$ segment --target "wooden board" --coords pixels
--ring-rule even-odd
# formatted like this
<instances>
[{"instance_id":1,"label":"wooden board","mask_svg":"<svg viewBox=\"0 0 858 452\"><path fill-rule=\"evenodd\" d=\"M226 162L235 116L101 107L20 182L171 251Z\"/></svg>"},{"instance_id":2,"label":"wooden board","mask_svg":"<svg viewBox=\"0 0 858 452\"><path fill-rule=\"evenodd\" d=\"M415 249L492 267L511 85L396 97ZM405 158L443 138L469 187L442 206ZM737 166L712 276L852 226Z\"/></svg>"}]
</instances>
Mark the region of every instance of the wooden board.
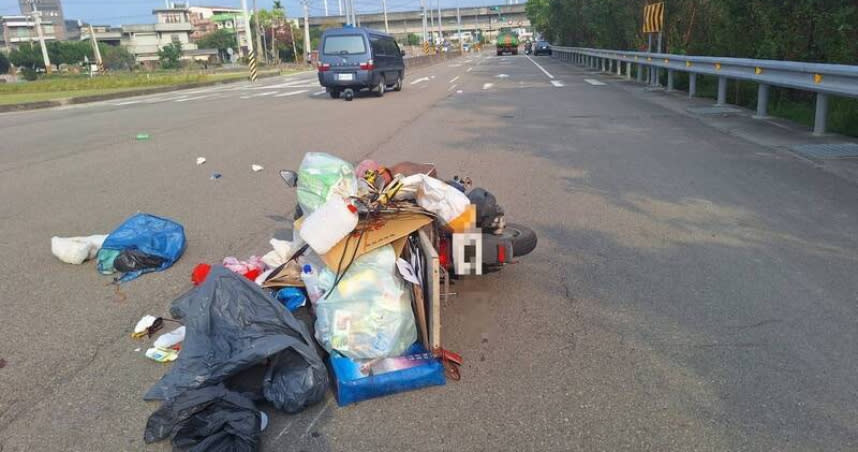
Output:
<instances>
[{"instance_id":1,"label":"wooden board","mask_svg":"<svg viewBox=\"0 0 858 452\"><path fill-rule=\"evenodd\" d=\"M440 311L441 307L440 298L440 270L439 257L427 232L425 227L418 231L420 242L420 247L426 260L425 265L426 273L423 289L425 299L428 305L429 341L431 351L435 354L440 354L441 346L441 324Z\"/></svg>"}]
</instances>

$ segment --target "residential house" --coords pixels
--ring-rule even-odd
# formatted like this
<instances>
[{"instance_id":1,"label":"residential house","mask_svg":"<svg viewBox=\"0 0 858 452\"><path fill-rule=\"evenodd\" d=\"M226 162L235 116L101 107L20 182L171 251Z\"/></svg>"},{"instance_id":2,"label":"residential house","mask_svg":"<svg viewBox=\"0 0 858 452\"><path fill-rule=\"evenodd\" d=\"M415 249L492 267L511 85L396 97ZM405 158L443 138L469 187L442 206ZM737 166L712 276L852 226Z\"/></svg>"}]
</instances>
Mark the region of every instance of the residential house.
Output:
<instances>
[{"instance_id":1,"label":"residential house","mask_svg":"<svg viewBox=\"0 0 858 452\"><path fill-rule=\"evenodd\" d=\"M42 22L48 21L59 25L54 31L54 36L59 40L63 40L67 39L65 36L64 15L61 0L37 0L33 2L29 0L19 0L19 7L23 15L29 15L33 10L33 5L41 14Z\"/></svg>"},{"instance_id":2,"label":"residential house","mask_svg":"<svg viewBox=\"0 0 858 452\"><path fill-rule=\"evenodd\" d=\"M198 49L196 44L192 42L190 37L194 28L190 21L190 12L188 8L174 3L170 8L157 9L152 11L156 18L156 23L150 24L126 25L122 27L122 35L121 44L127 47L128 51L136 56L136 61L145 65L152 65L159 60L158 51L171 43L178 43L182 46L184 60L209 60L218 53L216 49Z\"/></svg>"},{"instance_id":3,"label":"residential house","mask_svg":"<svg viewBox=\"0 0 858 452\"><path fill-rule=\"evenodd\" d=\"M194 27L191 39L196 40L207 34L219 29L224 29L229 31L235 33L242 54L246 54L248 48L247 35L247 29L242 10L238 8L231 8L219 6L189 6L191 22Z\"/></svg>"}]
</instances>

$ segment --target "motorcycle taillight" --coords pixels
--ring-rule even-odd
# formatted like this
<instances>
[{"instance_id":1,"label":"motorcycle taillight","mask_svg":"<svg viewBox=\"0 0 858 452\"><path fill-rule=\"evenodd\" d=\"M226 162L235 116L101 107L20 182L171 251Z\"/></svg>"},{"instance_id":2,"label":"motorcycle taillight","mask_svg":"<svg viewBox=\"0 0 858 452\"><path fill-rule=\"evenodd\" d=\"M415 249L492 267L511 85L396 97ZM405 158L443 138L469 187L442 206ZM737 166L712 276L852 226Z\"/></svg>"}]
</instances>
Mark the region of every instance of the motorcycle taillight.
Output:
<instances>
[{"instance_id":1,"label":"motorcycle taillight","mask_svg":"<svg viewBox=\"0 0 858 452\"><path fill-rule=\"evenodd\" d=\"M439 263L442 268L448 269L450 266L450 250L449 241L445 238L441 238L439 241Z\"/></svg>"}]
</instances>

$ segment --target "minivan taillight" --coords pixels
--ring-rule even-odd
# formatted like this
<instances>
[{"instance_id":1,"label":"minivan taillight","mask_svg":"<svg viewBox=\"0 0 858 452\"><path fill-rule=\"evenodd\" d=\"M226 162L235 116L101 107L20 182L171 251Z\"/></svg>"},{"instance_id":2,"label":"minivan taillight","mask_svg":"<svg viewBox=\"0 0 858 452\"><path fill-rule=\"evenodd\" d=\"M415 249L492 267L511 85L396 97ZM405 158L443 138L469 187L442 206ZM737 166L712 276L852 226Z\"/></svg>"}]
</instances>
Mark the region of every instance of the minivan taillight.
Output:
<instances>
[{"instance_id":1,"label":"minivan taillight","mask_svg":"<svg viewBox=\"0 0 858 452\"><path fill-rule=\"evenodd\" d=\"M361 70L373 70L374 68L374 63L372 59L371 59L364 63L361 63L359 67L360 67Z\"/></svg>"},{"instance_id":2,"label":"minivan taillight","mask_svg":"<svg viewBox=\"0 0 858 452\"><path fill-rule=\"evenodd\" d=\"M331 65L327 63L320 63L318 66L318 71L321 72L325 72L331 69Z\"/></svg>"}]
</instances>

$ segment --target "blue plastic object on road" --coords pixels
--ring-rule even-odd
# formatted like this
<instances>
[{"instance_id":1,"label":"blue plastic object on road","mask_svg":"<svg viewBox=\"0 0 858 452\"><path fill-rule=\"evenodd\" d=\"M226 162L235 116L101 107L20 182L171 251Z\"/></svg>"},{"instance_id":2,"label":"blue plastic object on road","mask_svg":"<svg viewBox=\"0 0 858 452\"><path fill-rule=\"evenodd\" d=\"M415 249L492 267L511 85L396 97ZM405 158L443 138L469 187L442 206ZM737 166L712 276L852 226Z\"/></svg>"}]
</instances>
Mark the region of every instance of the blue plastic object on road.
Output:
<instances>
[{"instance_id":1,"label":"blue plastic object on road","mask_svg":"<svg viewBox=\"0 0 858 452\"><path fill-rule=\"evenodd\" d=\"M352 360L334 351L328 359L335 378L335 389L338 405L343 406L369 399L446 383L443 366L439 359L432 357L418 342L407 350L406 354L400 357L361 361Z\"/></svg>"},{"instance_id":2,"label":"blue plastic object on road","mask_svg":"<svg viewBox=\"0 0 858 452\"><path fill-rule=\"evenodd\" d=\"M148 255L164 259L158 267L152 267L128 272L119 277L118 282L124 282L132 280L145 273L156 271L161 271L168 268L180 258L186 248L186 241L183 226L172 220L143 213L138 213L128 219L107 236L98 255L98 272L109 274L115 269L106 267L107 263L113 261L101 257L125 250L137 250Z\"/></svg>"},{"instance_id":3,"label":"blue plastic object on road","mask_svg":"<svg viewBox=\"0 0 858 452\"><path fill-rule=\"evenodd\" d=\"M276 295L277 300L284 304L285 307L291 312L293 312L306 304L306 296L303 290L295 287L286 287L279 290Z\"/></svg>"}]
</instances>

